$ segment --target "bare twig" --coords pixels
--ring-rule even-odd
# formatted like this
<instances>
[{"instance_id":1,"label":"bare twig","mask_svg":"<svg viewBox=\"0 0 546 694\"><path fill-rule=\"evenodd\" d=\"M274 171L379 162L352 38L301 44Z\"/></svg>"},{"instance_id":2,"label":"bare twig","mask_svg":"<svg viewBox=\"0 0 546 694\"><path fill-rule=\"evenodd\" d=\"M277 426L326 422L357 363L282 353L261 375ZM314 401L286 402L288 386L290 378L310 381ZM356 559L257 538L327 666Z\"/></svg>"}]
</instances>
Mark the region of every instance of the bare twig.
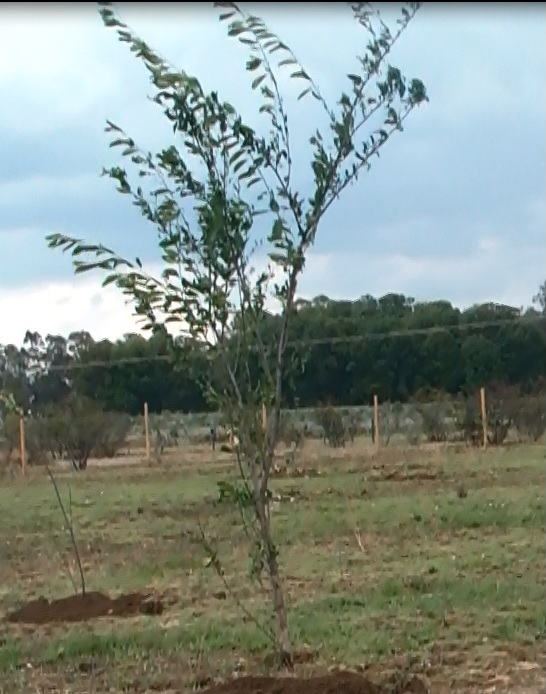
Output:
<instances>
[{"instance_id":1,"label":"bare twig","mask_svg":"<svg viewBox=\"0 0 546 694\"><path fill-rule=\"evenodd\" d=\"M209 556L207 566L212 566L221 580L226 590L234 601L237 606L241 611L273 645L276 643L276 637L274 632L262 624L257 618L244 604L237 595L235 595L225 575L225 573L217 554L210 543L207 539L202 523L198 520L198 527L202 543L205 550Z\"/></svg>"},{"instance_id":2,"label":"bare twig","mask_svg":"<svg viewBox=\"0 0 546 694\"><path fill-rule=\"evenodd\" d=\"M46 464L46 470L55 492L58 504L64 520L66 529L68 530L72 546L77 563L80 577L81 591L82 597L86 592L86 583L78 545L75 535L72 520L72 513L71 492L69 491L70 500L69 501L69 512L67 513L57 482L48 464ZM76 590L76 586L71 573L70 574Z\"/></svg>"},{"instance_id":3,"label":"bare twig","mask_svg":"<svg viewBox=\"0 0 546 694\"><path fill-rule=\"evenodd\" d=\"M364 548L362 544L361 536L360 532L358 528L355 528L354 533L356 541L361 551L364 552Z\"/></svg>"}]
</instances>

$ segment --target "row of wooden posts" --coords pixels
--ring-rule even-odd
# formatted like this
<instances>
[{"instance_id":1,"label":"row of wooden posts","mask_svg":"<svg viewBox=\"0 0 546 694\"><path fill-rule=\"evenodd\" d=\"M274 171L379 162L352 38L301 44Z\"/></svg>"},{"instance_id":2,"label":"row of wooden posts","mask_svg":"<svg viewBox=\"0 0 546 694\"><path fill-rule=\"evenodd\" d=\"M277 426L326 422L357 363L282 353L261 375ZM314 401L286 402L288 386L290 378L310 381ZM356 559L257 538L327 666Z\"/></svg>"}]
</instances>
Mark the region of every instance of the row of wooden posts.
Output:
<instances>
[{"instance_id":1,"label":"row of wooden posts","mask_svg":"<svg viewBox=\"0 0 546 694\"><path fill-rule=\"evenodd\" d=\"M488 427L486 407L485 387L481 387L479 392L482 427L482 445L483 449L486 449L488 445ZM373 416L375 436L374 439L374 444L378 450L380 447L380 438L379 415L379 408L378 397L374 393L373 400Z\"/></svg>"},{"instance_id":2,"label":"row of wooden posts","mask_svg":"<svg viewBox=\"0 0 546 694\"><path fill-rule=\"evenodd\" d=\"M486 406L485 387L480 388L480 405L483 433L483 438L482 445L485 450L488 444L488 439L487 435L488 429L486 410ZM150 464L152 459L151 448L148 404L144 403L143 415L144 419L145 441L146 460ZM25 420L23 416L20 417L20 445L21 465L23 476L26 472L26 463L27 459L26 450L25 427ZM377 395L373 395L373 418L375 435L374 442L376 448L380 449L379 403ZM267 420L267 413L265 405L262 405L262 422L265 430Z\"/></svg>"},{"instance_id":3,"label":"row of wooden posts","mask_svg":"<svg viewBox=\"0 0 546 694\"><path fill-rule=\"evenodd\" d=\"M486 403L485 388L481 387L479 392L481 417L482 423L482 447L486 450L488 443L488 428L486 408ZM373 403L374 443L377 450L381 447L380 437L379 414L379 405L378 396L374 393ZM145 438L146 460L151 463L151 447L149 425L148 403L145 403L143 412L144 420ZM265 431L267 424L267 411L264 403L262 406L262 425Z\"/></svg>"}]
</instances>

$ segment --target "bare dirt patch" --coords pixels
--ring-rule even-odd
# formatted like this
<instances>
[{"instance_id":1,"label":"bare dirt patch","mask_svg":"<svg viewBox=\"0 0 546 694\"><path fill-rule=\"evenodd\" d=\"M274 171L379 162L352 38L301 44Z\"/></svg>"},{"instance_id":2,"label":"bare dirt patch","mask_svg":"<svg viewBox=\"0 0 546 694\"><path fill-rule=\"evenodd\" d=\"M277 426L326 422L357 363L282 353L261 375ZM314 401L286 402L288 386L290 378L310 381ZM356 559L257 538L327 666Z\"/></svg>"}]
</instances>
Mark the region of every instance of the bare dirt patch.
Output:
<instances>
[{"instance_id":1,"label":"bare dirt patch","mask_svg":"<svg viewBox=\"0 0 546 694\"><path fill-rule=\"evenodd\" d=\"M163 613L163 605L160 600L155 600L149 595L138 593L127 594L112 598L100 592L89 592L82 595L73 595L63 598L50 601L43 597L26 603L16 610L7 615L7 620L12 623L35 624L46 624L56 622L70 623L87 621L103 617L113 617L122 618L134 616L139 614L156 615Z\"/></svg>"},{"instance_id":2,"label":"bare dirt patch","mask_svg":"<svg viewBox=\"0 0 546 694\"><path fill-rule=\"evenodd\" d=\"M375 683L363 675L346 671L344 672L334 672L324 676L306 679L294 677L275 678L271 677L243 677L217 685L205 690L205 694L337 694L341 692L345 694L428 694L429 688L423 680L415 676L382 684Z\"/></svg>"}]
</instances>

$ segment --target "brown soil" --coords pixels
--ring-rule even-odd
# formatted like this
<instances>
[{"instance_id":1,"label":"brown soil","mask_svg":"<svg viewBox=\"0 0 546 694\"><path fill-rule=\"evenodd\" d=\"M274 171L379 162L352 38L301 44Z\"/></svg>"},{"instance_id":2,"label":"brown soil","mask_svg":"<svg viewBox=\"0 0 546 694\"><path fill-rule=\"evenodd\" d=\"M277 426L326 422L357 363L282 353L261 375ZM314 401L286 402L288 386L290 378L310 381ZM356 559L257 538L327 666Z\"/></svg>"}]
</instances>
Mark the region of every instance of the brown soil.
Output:
<instances>
[{"instance_id":1,"label":"brown soil","mask_svg":"<svg viewBox=\"0 0 546 694\"><path fill-rule=\"evenodd\" d=\"M122 618L142 614L155 615L163 613L163 606L160 601L152 599L150 595L136 593L121 595L115 599L99 592L89 592L82 595L72 595L65 598L49 601L44 597L28 602L7 616L7 620L12 623L43 624L55 622L74 622L87 621L102 617L115 617Z\"/></svg>"},{"instance_id":2,"label":"brown soil","mask_svg":"<svg viewBox=\"0 0 546 694\"><path fill-rule=\"evenodd\" d=\"M292 677L281 678L263 677L243 677L216 685L206 690L203 694L350 694L428 694L428 688L422 679L414 677L382 686L375 683L360 674L348 672L336 672L329 675L307 679Z\"/></svg>"}]
</instances>

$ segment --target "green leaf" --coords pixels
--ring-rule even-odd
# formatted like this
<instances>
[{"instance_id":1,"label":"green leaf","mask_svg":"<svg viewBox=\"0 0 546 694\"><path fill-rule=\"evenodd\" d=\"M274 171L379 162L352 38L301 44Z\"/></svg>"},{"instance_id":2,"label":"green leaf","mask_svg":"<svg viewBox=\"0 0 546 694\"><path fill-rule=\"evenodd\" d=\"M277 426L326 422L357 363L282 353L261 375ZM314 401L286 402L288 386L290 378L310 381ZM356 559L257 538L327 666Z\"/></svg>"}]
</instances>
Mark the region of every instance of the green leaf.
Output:
<instances>
[{"instance_id":1,"label":"green leaf","mask_svg":"<svg viewBox=\"0 0 546 694\"><path fill-rule=\"evenodd\" d=\"M256 89L264 80L266 77L266 75L264 74L259 76L252 81L252 89Z\"/></svg>"},{"instance_id":2,"label":"green leaf","mask_svg":"<svg viewBox=\"0 0 546 694\"><path fill-rule=\"evenodd\" d=\"M237 22L233 22L228 30L228 35L233 37L237 37L238 36L246 31L246 29L242 23L238 21Z\"/></svg>"},{"instance_id":3,"label":"green leaf","mask_svg":"<svg viewBox=\"0 0 546 694\"><path fill-rule=\"evenodd\" d=\"M252 57L247 61L246 68L249 71L253 71L257 69L261 64L262 61L258 58L256 57Z\"/></svg>"},{"instance_id":4,"label":"green leaf","mask_svg":"<svg viewBox=\"0 0 546 694\"><path fill-rule=\"evenodd\" d=\"M278 214L280 210L279 204L278 203L272 194L271 193L270 200L270 209L274 214Z\"/></svg>"},{"instance_id":5,"label":"green leaf","mask_svg":"<svg viewBox=\"0 0 546 694\"><path fill-rule=\"evenodd\" d=\"M282 220L276 219L273 224L271 232L270 237L271 242L275 244L282 240L283 234L283 225Z\"/></svg>"},{"instance_id":6,"label":"green leaf","mask_svg":"<svg viewBox=\"0 0 546 694\"><path fill-rule=\"evenodd\" d=\"M306 72L303 70L299 70L292 73L290 74L291 78L300 79L305 79L309 81L310 79Z\"/></svg>"},{"instance_id":7,"label":"green leaf","mask_svg":"<svg viewBox=\"0 0 546 694\"><path fill-rule=\"evenodd\" d=\"M117 281L119 275L115 274L109 274L103 281L101 286L104 287L113 284Z\"/></svg>"}]
</instances>

